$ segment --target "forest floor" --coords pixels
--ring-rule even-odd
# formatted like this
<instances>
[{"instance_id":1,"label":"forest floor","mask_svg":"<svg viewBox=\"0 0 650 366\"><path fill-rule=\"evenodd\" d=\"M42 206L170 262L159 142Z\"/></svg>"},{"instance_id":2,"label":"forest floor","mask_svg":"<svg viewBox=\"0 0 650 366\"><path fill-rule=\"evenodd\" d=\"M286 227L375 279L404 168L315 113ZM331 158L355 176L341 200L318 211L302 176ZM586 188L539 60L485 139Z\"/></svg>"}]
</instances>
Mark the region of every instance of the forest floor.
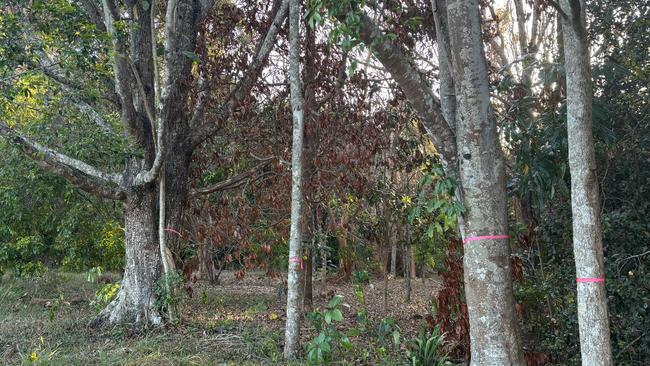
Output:
<instances>
[{"instance_id":1,"label":"forest floor","mask_svg":"<svg viewBox=\"0 0 650 366\"><path fill-rule=\"evenodd\" d=\"M39 279L16 279L5 277L0 283L0 365L35 364L58 365L280 365L282 358L286 299L282 293L281 278L270 279L260 273L250 272L242 280L236 279L231 272L223 272L220 285L201 283L195 285L192 298L184 296L179 305L182 320L176 324L149 329L136 329L122 326L98 329L87 327L88 322L98 311L91 303L100 285L87 282L84 274L56 273L52 272ZM438 286L436 280L412 280L412 297L410 302L405 302L405 279L392 279L388 281L388 307L383 307L383 279L371 279L371 283L364 286L368 319L364 333L351 338L352 348L348 349L341 347L333 357L334 364L381 365L404 365L404 341L416 335L424 317L428 314L430 301ZM344 295L340 307L345 319L337 326L342 332L359 326L354 318L361 305L355 296L352 284L314 282L314 309L323 309L334 294ZM302 331L302 344L306 344L317 335L313 325L305 320ZM395 328L399 330L401 345L395 348L392 341ZM301 365L307 363L303 360L292 364ZM385 326L391 323L393 318L395 326Z\"/></svg>"}]
</instances>

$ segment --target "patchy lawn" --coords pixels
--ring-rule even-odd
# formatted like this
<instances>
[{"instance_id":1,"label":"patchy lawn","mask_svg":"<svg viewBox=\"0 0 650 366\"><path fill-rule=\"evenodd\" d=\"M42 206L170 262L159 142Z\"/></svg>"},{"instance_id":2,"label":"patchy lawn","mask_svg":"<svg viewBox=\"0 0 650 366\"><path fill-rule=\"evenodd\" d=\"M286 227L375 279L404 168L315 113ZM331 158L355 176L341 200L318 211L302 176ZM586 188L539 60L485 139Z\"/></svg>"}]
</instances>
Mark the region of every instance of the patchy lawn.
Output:
<instances>
[{"instance_id":1,"label":"patchy lawn","mask_svg":"<svg viewBox=\"0 0 650 366\"><path fill-rule=\"evenodd\" d=\"M235 279L231 273L223 273L220 285L199 284L195 286L193 298L184 297L181 301L182 320L177 324L151 329L136 329L125 326L97 329L87 327L87 323L98 311L91 304L100 285L87 282L84 274L56 273L50 272L40 279L14 279L5 277L0 284L0 364L97 365L281 365L285 314L283 293L280 279L269 279L258 273L250 273L242 280ZM335 365L395 365L404 363L404 341L415 335L424 315L428 312L430 299L437 287L433 280L413 280L412 302L405 303L404 280L389 280L387 309L383 309L383 281L375 280L364 286L368 319L363 333L350 338L353 348L334 347L338 350L332 356ZM361 306L351 285L314 282L314 307L321 310L335 293L344 296L341 307L344 317L338 328L343 332L360 326L355 317ZM402 343L398 348L393 347L393 328L382 327L382 318L394 318ZM302 331L304 344L317 335L313 325L305 320ZM301 365L307 362L302 360L293 364Z\"/></svg>"}]
</instances>

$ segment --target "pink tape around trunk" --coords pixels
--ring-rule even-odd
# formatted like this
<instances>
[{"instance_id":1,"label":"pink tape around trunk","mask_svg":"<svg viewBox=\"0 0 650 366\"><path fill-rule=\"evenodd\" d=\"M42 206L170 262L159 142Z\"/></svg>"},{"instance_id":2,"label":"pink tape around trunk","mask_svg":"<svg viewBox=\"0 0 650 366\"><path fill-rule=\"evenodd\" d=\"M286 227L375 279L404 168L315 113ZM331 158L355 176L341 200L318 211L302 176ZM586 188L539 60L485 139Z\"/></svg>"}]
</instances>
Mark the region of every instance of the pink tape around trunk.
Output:
<instances>
[{"instance_id":1,"label":"pink tape around trunk","mask_svg":"<svg viewBox=\"0 0 650 366\"><path fill-rule=\"evenodd\" d=\"M289 263L299 263L300 265L300 269L302 270L304 269L304 265L303 261L301 257L292 257L290 258L289 259Z\"/></svg>"},{"instance_id":2,"label":"pink tape around trunk","mask_svg":"<svg viewBox=\"0 0 650 366\"><path fill-rule=\"evenodd\" d=\"M502 239L506 239L510 237L507 235L485 235L487 236L482 236L468 237L463 240L463 243L467 243L471 241L486 240Z\"/></svg>"},{"instance_id":3,"label":"pink tape around trunk","mask_svg":"<svg viewBox=\"0 0 650 366\"><path fill-rule=\"evenodd\" d=\"M603 278L596 278L588 277L586 278L578 278L575 280L579 283L600 283L605 282L605 279Z\"/></svg>"}]
</instances>

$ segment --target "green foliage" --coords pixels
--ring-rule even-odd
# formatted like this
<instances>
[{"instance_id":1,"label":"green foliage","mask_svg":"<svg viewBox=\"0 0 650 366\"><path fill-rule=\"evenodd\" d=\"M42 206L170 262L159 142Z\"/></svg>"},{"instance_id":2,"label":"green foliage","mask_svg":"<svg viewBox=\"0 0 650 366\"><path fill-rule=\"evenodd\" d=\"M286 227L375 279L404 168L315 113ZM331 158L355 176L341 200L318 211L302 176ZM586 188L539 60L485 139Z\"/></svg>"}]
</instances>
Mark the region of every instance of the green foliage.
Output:
<instances>
[{"instance_id":1,"label":"green foliage","mask_svg":"<svg viewBox=\"0 0 650 366\"><path fill-rule=\"evenodd\" d=\"M120 283L114 283L112 284L106 284L101 287L96 291L95 296L90 305L94 307L97 311L101 311L103 309L115 298L120 288Z\"/></svg>"},{"instance_id":2,"label":"green foliage","mask_svg":"<svg viewBox=\"0 0 650 366\"><path fill-rule=\"evenodd\" d=\"M350 349L352 345L347 335L337 330L335 323L343 321L343 315L341 311L338 307L341 303L343 298L341 295L335 295L329 302L323 311L314 311L307 314L307 319L315 326L318 335L304 346L307 352L307 361L309 365L329 365L331 362L331 355L339 345L344 349Z\"/></svg>"},{"instance_id":3,"label":"green foliage","mask_svg":"<svg viewBox=\"0 0 650 366\"><path fill-rule=\"evenodd\" d=\"M375 330L375 334L379 344L381 348L385 348L391 345L396 349L398 349L401 343L400 340L401 335L399 326L397 324L394 318L388 317L380 320L376 326Z\"/></svg>"},{"instance_id":4,"label":"green foliage","mask_svg":"<svg viewBox=\"0 0 650 366\"><path fill-rule=\"evenodd\" d=\"M427 332L422 328L421 328L417 337L407 343L407 350L406 357L409 366L440 366L453 365L453 364L444 353L443 349L445 345L444 334L441 333L439 326L436 326L431 332Z\"/></svg>"},{"instance_id":5,"label":"green foliage","mask_svg":"<svg viewBox=\"0 0 650 366\"><path fill-rule=\"evenodd\" d=\"M177 271L173 271L166 275L162 275L156 282L154 291L156 296L156 307L160 312L162 314L168 314L170 310L173 311L178 307L183 295L182 287L184 281L182 275Z\"/></svg>"}]
</instances>

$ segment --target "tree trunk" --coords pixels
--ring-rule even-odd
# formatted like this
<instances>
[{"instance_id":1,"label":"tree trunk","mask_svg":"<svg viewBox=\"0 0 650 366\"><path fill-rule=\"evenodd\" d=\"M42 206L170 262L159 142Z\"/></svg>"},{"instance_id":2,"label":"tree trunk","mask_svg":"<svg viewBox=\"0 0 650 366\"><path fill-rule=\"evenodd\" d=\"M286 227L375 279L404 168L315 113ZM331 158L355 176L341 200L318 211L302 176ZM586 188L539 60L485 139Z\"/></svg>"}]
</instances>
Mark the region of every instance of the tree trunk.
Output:
<instances>
[{"instance_id":1,"label":"tree trunk","mask_svg":"<svg viewBox=\"0 0 650 366\"><path fill-rule=\"evenodd\" d=\"M313 307L313 260L312 249L306 251L306 258L304 266L304 275L303 306L303 312L311 312Z\"/></svg>"},{"instance_id":2,"label":"tree trunk","mask_svg":"<svg viewBox=\"0 0 650 366\"><path fill-rule=\"evenodd\" d=\"M415 258L415 252L412 247L410 250L410 277L415 279L416 277L417 279L417 268Z\"/></svg>"},{"instance_id":3,"label":"tree trunk","mask_svg":"<svg viewBox=\"0 0 650 366\"><path fill-rule=\"evenodd\" d=\"M583 365L613 365L604 278L605 273L600 222L600 206L593 137L592 132L592 87L589 52L586 27L585 2L562 0L560 5L568 17L563 24L567 95L567 124L569 155L569 165L571 176L571 196L573 223L573 242L577 281L577 298L581 356Z\"/></svg>"},{"instance_id":4,"label":"tree trunk","mask_svg":"<svg viewBox=\"0 0 650 366\"><path fill-rule=\"evenodd\" d=\"M325 250L324 246L320 248L321 266L321 280L322 284L326 283L328 267L327 261L328 261L326 249ZM322 242L321 245L325 245Z\"/></svg>"},{"instance_id":5,"label":"tree trunk","mask_svg":"<svg viewBox=\"0 0 650 366\"><path fill-rule=\"evenodd\" d=\"M176 255L175 259L180 259L179 256L183 240L184 226L184 217L186 209L188 205L189 191L189 172L192 155L192 148L186 144L175 143L174 146L174 152L169 155L165 163L164 170L166 185L166 226L166 238L167 246L172 253ZM177 268L181 263L175 263Z\"/></svg>"},{"instance_id":6,"label":"tree trunk","mask_svg":"<svg viewBox=\"0 0 650 366\"><path fill-rule=\"evenodd\" d=\"M411 263L410 259L411 257L411 248L410 241L405 245L404 256L405 275L406 287L406 302L410 304L412 288L411 284L411 278L410 274L411 268L410 269Z\"/></svg>"},{"instance_id":7,"label":"tree trunk","mask_svg":"<svg viewBox=\"0 0 650 366\"><path fill-rule=\"evenodd\" d=\"M508 230L507 224L505 171L498 138L495 117L491 108L487 68L482 42L478 1L448 0L447 11L453 70L458 107L456 119L457 145L465 213L463 218L465 247L464 261L465 289L470 320L471 365L524 365L517 320L515 314L510 265L510 247L504 237Z\"/></svg>"},{"instance_id":8,"label":"tree trunk","mask_svg":"<svg viewBox=\"0 0 650 366\"><path fill-rule=\"evenodd\" d=\"M126 240L125 272L120 289L116 297L90 324L94 326L106 324L136 323L145 324L160 324L162 319L156 307L155 286L161 272L161 258L158 246L157 221L157 190L154 183L133 190L128 193L124 206L124 213Z\"/></svg>"},{"instance_id":9,"label":"tree trunk","mask_svg":"<svg viewBox=\"0 0 650 366\"><path fill-rule=\"evenodd\" d=\"M300 347L300 322L301 318L300 305L300 282L299 277L302 263L301 242L301 231L302 179L302 166L303 132L304 123L303 118L303 100L301 88L300 69L300 37L299 33L300 19L300 4L298 0L290 0L289 5L289 47L290 51L289 64L289 75L293 121L292 172L291 215L289 253L289 261L287 287L287 317L285 331L284 359L291 359L297 357Z\"/></svg>"},{"instance_id":10,"label":"tree trunk","mask_svg":"<svg viewBox=\"0 0 650 366\"><path fill-rule=\"evenodd\" d=\"M397 251L398 253L396 241L395 243L394 239L393 242L389 245L391 245L391 252L390 263L391 261L390 268L390 272L395 279L397 276Z\"/></svg>"}]
</instances>

